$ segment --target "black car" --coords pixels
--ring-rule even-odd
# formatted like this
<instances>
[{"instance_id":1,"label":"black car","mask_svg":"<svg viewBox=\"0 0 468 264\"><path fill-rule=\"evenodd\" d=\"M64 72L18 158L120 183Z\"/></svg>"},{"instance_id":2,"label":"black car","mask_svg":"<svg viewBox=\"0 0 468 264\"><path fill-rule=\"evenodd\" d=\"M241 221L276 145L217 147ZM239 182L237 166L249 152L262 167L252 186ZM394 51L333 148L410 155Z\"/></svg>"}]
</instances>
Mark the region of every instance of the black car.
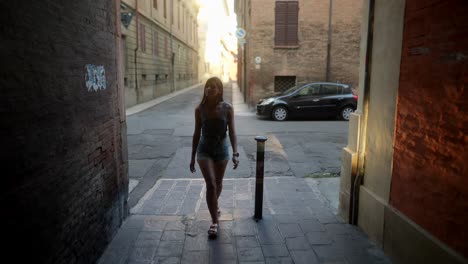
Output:
<instances>
[{"instance_id":1,"label":"black car","mask_svg":"<svg viewBox=\"0 0 468 264\"><path fill-rule=\"evenodd\" d=\"M274 120L281 121L293 116L300 117L339 117L340 119L348 121L352 112L354 112L357 106L357 96L353 92L349 85L338 83L333 83L319 82L317 83L309 83L295 86L283 92L279 95L264 99L260 99L256 107L256 112L258 116L264 116L273 118Z\"/></svg>"}]
</instances>

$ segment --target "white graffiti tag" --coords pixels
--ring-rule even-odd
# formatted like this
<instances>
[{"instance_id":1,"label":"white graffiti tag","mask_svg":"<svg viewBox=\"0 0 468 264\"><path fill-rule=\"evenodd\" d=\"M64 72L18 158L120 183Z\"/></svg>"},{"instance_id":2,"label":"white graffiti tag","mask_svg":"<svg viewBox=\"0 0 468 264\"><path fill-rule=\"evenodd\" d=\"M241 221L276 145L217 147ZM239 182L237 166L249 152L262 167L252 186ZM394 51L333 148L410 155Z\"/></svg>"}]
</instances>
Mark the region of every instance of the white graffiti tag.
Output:
<instances>
[{"instance_id":1,"label":"white graffiti tag","mask_svg":"<svg viewBox=\"0 0 468 264\"><path fill-rule=\"evenodd\" d=\"M86 88L87 86L88 91L96 91L106 89L106 82L105 71L104 66L98 66L90 64L87 64L85 67L86 71L85 76Z\"/></svg>"}]
</instances>

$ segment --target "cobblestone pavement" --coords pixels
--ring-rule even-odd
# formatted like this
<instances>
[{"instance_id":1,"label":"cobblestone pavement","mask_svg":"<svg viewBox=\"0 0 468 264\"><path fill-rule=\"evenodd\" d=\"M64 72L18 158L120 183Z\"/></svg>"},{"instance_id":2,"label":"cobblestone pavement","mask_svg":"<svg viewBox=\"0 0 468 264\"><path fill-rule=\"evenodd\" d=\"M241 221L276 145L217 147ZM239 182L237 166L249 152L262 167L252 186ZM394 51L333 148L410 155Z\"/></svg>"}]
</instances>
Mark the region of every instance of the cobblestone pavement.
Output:
<instances>
[{"instance_id":1,"label":"cobblestone pavement","mask_svg":"<svg viewBox=\"0 0 468 264\"><path fill-rule=\"evenodd\" d=\"M207 232L210 222L209 214L205 200L205 184L200 178L188 179L160 179L132 209L132 214L125 222L99 261L100 264L137 263L143 264L176 263L204 264L209 263L294 263L298 264L329 263L391 263L378 247L368 240L365 234L355 226L348 225L336 217L332 212L320 199L316 192L306 183L305 179L293 177L265 177L263 219L257 222L253 220L255 195L255 179L225 179L223 191L220 200L221 215L220 228L217 239L208 239Z\"/></svg>"}]
</instances>

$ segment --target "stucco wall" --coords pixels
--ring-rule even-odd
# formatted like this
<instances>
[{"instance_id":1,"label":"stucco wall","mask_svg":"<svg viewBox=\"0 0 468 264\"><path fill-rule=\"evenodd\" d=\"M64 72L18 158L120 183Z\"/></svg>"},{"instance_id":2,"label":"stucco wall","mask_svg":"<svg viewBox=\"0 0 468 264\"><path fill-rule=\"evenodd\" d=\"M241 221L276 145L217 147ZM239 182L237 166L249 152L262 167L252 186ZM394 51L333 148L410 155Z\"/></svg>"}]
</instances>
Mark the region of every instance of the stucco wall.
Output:
<instances>
[{"instance_id":1,"label":"stucco wall","mask_svg":"<svg viewBox=\"0 0 468 264\"><path fill-rule=\"evenodd\" d=\"M365 150L365 171L360 200L359 219L359 225L375 240L382 243L383 239L383 208L388 202L392 169L393 144L396 100L398 87L404 11L404 0L393 1L377 0L375 3L371 61L370 67L369 100L367 107L363 112L367 114L361 147L361 151ZM365 98L361 98L360 102L364 103ZM365 65L365 61L361 61L361 65Z\"/></svg>"},{"instance_id":2,"label":"stucco wall","mask_svg":"<svg viewBox=\"0 0 468 264\"><path fill-rule=\"evenodd\" d=\"M460 0L447 1L407 1L400 84L398 92L398 106L395 136L395 149L390 203L413 221L466 257L468 253L467 237L468 233L468 166L466 161L468 140L466 129L468 124L467 95L466 86L468 82L468 15L468 2Z\"/></svg>"}]
</instances>

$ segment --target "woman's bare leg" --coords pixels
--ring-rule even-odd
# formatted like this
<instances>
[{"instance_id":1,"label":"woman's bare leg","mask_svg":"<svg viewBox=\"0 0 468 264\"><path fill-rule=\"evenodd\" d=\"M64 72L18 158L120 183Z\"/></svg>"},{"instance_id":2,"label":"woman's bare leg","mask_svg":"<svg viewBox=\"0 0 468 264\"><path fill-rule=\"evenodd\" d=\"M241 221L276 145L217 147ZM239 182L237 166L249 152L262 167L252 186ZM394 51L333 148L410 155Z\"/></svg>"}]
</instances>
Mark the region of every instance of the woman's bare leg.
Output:
<instances>
[{"instance_id":1,"label":"woman's bare leg","mask_svg":"<svg viewBox=\"0 0 468 264\"><path fill-rule=\"evenodd\" d=\"M218 206L217 199L217 187L215 170L215 166L213 160L206 159L208 160L197 160L198 163L206 184L206 198L207 204L213 223L218 223L218 217L217 210Z\"/></svg>"},{"instance_id":2,"label":"woman's bare leg","mask_svg":"<svg viewBox=\"0 0 468 264\"><path fill-rule=\"evenodd\" d=\"M222 191L223 186L222 184L225 172L228 162L227 160L222 160L224 161L219 161L214 163L214 166L215 172L217 197L219 200L220 195Z\"/></svg>"}]
</instances>

